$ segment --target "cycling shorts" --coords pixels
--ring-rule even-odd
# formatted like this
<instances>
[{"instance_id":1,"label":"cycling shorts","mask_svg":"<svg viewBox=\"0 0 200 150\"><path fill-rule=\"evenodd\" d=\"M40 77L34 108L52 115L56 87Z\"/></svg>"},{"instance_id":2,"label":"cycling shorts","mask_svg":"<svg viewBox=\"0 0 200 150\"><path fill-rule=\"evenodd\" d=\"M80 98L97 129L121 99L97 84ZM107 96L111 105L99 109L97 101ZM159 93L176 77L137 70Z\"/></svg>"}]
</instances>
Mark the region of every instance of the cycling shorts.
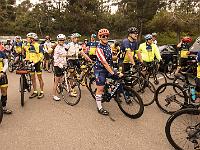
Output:
<instances>
[{"instance_id":1,"label":"cycling shorts","mask_svg":"<svg viewBox=\"0 0 200 150\"><path fill-rule=\"evenodd\" d=\"M6 74L4 74L4 76L0 78L0 88L7 87L8 87L8 79Z\"/></svg>"},{"instance_id":2,"label":"cycling shorts","mask_svg":"<svg viewBox=\"0 0 200 150\"><path fill-rule=\"evenodd\" d=\"M57 77L61 77L65 74L64 73L63 69L57 66L54 66L54 75Z\"/></svg>"},{"instance_id":3,"label":"cycling shorts","mask_svg":"<svg viewBox=\"0 0 200 150\"><path fill-rule=\"evenodd\" d=\"M34 71L32 72L30 72L30 74L34 74L36 72L38 74L42 74L42 65L41 67L42 63L40 61L35 64L34 65Z\"/></svg>"},{"instance_id":4,"label":"cycling shorts","mask_svg":"<svg viewBox=\"0 0 200 150\"><path fill-rule=\"evenodd\" d=\"M105 69L99 69L101 70L94 69L94 72L96 80L96 85L99 86L104 86L106 82L106 78L110 77L109 76L109 72Z\"/></svg>"}]
</instances>

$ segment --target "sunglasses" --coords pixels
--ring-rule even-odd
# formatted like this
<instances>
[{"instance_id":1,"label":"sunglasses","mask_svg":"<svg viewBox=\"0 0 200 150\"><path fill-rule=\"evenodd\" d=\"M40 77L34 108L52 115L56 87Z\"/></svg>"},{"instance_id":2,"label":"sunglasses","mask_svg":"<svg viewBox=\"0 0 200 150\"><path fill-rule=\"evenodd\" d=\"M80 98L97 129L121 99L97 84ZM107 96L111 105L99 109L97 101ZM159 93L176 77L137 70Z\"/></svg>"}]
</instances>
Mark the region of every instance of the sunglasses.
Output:
<instances>
[{"instance_id":1,"label":"sunglasses","mask_svg":"<svg viewBox=\"0 0 200 150\"><path fill-rule=\"evenodd\" d=\"M152 40L152 38L148 39L146 40Z\"/></svg>"},{"instance_id":2,"label":"sunglasses","mask_svg":"<svg viewBox=\"0 0 200 150\"><path fill-rule=\"evenodd\" d=\"M105 38L103 39L110 37L107 35L102 35L101 38Z\"/></svg>"}]
</instances>

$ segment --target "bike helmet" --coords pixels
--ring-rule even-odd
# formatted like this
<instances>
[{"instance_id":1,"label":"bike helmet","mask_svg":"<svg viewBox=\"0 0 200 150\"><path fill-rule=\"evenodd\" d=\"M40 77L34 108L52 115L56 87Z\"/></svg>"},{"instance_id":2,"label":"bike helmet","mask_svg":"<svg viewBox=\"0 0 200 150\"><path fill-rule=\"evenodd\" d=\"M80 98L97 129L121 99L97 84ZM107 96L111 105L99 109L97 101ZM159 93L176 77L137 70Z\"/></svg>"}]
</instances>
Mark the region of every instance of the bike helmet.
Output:
<instances>
[{"instance_id":1,"label":"bike helmet","mask_svg":"<svg viewBox=\"0 0 200 150\"><path fill-rule=\"evenodd\" d=\"M58 34L57 39L58 40L65 40L66 38L67 37L63 34Z\"/></svg>"},{"instance_id":2,"label":"bike helmet","mask_svg":"<svg viewBox=\"0 0 200 150\"><path fill-rule=\"evenodd\" d=\"M78 33L74 33L70 36L73 38L78 38L82 36Z\"/></svg>"},{"instance_id":3,"label":"bike helmet","mask_svg":"<svg viewBox=\"0 0 200 150\"><path fill-rule=\"evenodd\" d=\"M92 34L91 36L92 38L96 38L96 34Z\"/></svg>"},{"instance_id":4,"label":"bike helmet","mask_svg":"<svg viewBox=\"0 0 200 150\"><path fill-rule=\"evenodd\" d=\"M38 37L36 33L28 33L27 36L28 37L33 39L36 40L38 39Z\"/></svg>"},{"instance_id":5,"label":"bike helmet","mask_svg":"<svg viewBox=\"0 0 200 150\"><path fill-rule=\"evenodd\" d=\"M47 35L45 38L46 40L50 40L50 36Z\"/></svg>"},{"instance_id":6,"label":"bike helmet","mask_svg":"<svg viewBox=\"0 0 200 150\"><path fill-rule=\"evenodd\" d=\"M152 39L152 35L150 34L148 34L144 36L145 40L147 40Z\"/></svg>"},{"instance_id":7,"label":"bike helmet","mask_svg":"<svg viewBox=\"0 0 200 150\"><path fill-rule=\"evenodd\" d=\"M20 39L21 41L21 36L17 36L16 35L15 40L17 39Z\"/></svg>"},{"instance_id":8,"label":"bike helmet","mask_svg":"<svg viewBox=\"0 0 200 150\"><path fill-rule=\"evenodd\" d=\"M116 47L119 46L120 46L120 42L116 41L114 44Z\"/></svg>"},{"instance_id":9,"label":"bike helmet","mask_svg":"<svg viewBox=\"0 0 200 150\"><path fill-rule=\"evenodd\" d=\"M183 37L182 40L182 42L187 43L191 43L192 42L192 38L188 37Z\"/></svg>"},{"instance_id":10,"label":"bike helmet","mask_svg":"<svg viewBox=\"0 0 200 150\"><path fill-rule=\"evenodd\" d=\"M128 30L128 34L133 33L138 33L138 29L135 27L130 27Z\"/></svg>"},{"instance_id":11,"label":"bike helmet","mask_svg":"<svg viewBox=\"0 0 200 150\"><path fill-rule=\"evenodd\" d=\"M102 36L103 35L110 35L110 33L108 29L102 28L104 29L100 29L98 32L98 37Z\"/></svg>"},{"instance_id":12,"label":"bike helmet","mask_svg":"<svg viewBox=\"0 0 200 150\"><path fill-rule=\"evenodd\" d=\"M152 36L155 37L157 36L157 33L153 32L155 33L152 33Z\"/></svg>"}]
</instances>

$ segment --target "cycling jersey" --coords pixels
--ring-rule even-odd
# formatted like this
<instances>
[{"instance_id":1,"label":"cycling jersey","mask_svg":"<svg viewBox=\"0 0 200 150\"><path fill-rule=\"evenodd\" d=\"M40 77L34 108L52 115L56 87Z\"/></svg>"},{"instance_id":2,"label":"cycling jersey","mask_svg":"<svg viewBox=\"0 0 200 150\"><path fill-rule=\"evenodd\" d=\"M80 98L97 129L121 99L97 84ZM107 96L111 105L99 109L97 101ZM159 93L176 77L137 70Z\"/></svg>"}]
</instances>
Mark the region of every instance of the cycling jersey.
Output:
<instances>
[{"instance_id":1,"label":"cycling jersey","mask_svg":"<svg viewBox=\"0 0 200 150\"><path fill-rule=\"evenodd\" d=\"M7 60L6 61L7 57L4 51L0 51L0 72L3 71L4 72L4 76L0 78L0 88L5 87L9 86L8 85L8 81L6 73L5 73L7 69L8 65L8 61Z\"/></svg>"},{"instance_id":2,"label":"cycling jersey","mask_svg":"<svg viewBox=\"0 0 200 150\"><path fill-rule=\"evenodd\" d=\"M188 58L187 52L189 51L189 44L185 43L182 43L181 45L179 55L180 53L180 58Z\"/></svg>"},{"instance_id":3,"label":"cycling jersey","mask_svg":"<svg viewBox=\"0 0 200 150\"><path fill-rule=\"evenodd\" d=\"M52 43L50 41L46 41L44 44L44 52L47 53L51 54L52 52Z\"/></svg>"},{"instance_id":4,"label":"cycling jersey","mask_svg":"<svg viewBox=\"0 0 200 150\"><path fill-rule=\"evenodd\" d=\"M40 44L36 42L36 43L28 45L27 46L28 50L27 48L27 54L26 52L27 55L27 59L32 62L36 63L42 61L43 59L43 48Z\"/></svg>"},{"instance_id":5,"label":"cycling jersey","mask_svg":"<svg viewBox=\"0 0 200 150\"><path fill-rule=\"evenodd\" d=\"M148 45L145 41L145 43L140 44L138 51L140 51L142 56L143 61L147 62L151 62L154 61L155 55L156 57L160 62L161 58L160 52L158 48L155 44Z\"/></svg>"},{"instance_id":6,"label":"cycling jersey","mask_svg":"<svg viewBox=\"0 0 200 150\"><path fill-rule=\"evenodd\" d=\"M127 54L127 51L131 51L131 53L132 57L133 57L135 53L138 48L138 43L135 41L131 42L130 39L129 41L127 37L126 39L125 39L122 41L122 45L120 49L122 53L125 53L123 55L124 59L123 63L130 63L130 60Z\"/></svg>"},{"instance_id":7,"label":"cycling jersey","mask_svg":"<svg viewBox=\"0 0 200 150\"><path fill-rule=\"evenodd\" d=\"M66 57L61 56L64 55L68 54L67 53L65 49L65 46L67 45L60 46L62 45L57 45L54 51L54 66L56 66L60 68L63 68L63 65L67 64L66 63Z\"/></svg>"},{"instance_id":8,"label":"cycling jersey","mask_svg":"<svg viewBox=\"0 0 200 150\"><path fill-rule=\"evenodd\" d=\"M13 47L14 45L14 51L18 54L22 52L22 48L23 44L22 42L14 42Z\"/></svg>"},{"instance_id":9,"label":"cycling jersey","mask_svg":"<svg viewBox=\"0 0 200 150\"><path fill-rule=\"evenodd\" d=\"M96 55L96 51L95 53L98 43L99 42L94 41L96 42L89 42L85 45L88 47L89 47L89 55Z\"/></svg>"},{"instance_id":10,"label":"cycling jersey","mask_svg":"<svg viewBox=\"0 0 200 150\"><path fill-rule=\"evenodd\" d=\"M102 63L102 61L107 61L110 66L114 65L112 63L112 52L110 47L107 43L107 45L103 45L99 43L97 46L96 52L96 56L97 56L96 62L94 66L95 69L106 69Z\"/></svg>"},{"instance_id":11,"label":"cycling jersey","mask_svg":"<svg viewBox=\"0 0 200 150\"><path fill-rule=\"evenodd\" d=\"M4 51L0 51L0 72L3 71L4 65L4 64L3 60L6 59L7 59L7 57Z\"/></svg>"},{"instance_id":12,"label":"cycling jersey","mask_svg":"<svg viewBox=\"0 0 200 150\"><path fill-rule=\"evenodd\" d=\"M200 51L198 51L197 56L196 60L197 58L197 65L198 63L197 70L197 78L199 78L200 80Z\"/></svg>"},{"instance_id":13,"label":"cycling jersey","mask_svg":"<svg viewBox=\"0 0 200 150\"><path fill-rule=\"evenodd\" d=\"M65 47L67 49L67 53L68 59L78 59L78 54L79 56L80 51L82 51L82 47L77 43L72 42L68 43Z\"/></svg>"}]
</instances>

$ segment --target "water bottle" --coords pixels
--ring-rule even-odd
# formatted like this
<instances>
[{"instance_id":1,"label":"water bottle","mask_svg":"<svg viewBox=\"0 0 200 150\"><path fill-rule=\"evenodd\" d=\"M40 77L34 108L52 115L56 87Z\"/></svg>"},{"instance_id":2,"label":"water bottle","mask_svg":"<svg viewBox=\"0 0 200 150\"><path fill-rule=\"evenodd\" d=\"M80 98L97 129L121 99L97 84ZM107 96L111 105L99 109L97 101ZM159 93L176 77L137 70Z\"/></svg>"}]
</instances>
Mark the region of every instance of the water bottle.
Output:
<instances>
[{"instance_id":1,"label":"water bottle","mask_svg":"<svg viewBox=\"0 0 200 150\"><path fill-rule=\"evenodd\" d=\"M191 96L193 101L197 100L196 99L196 92L194 87L192 87L191 90Z\"/></svg>"}]
</instances>

